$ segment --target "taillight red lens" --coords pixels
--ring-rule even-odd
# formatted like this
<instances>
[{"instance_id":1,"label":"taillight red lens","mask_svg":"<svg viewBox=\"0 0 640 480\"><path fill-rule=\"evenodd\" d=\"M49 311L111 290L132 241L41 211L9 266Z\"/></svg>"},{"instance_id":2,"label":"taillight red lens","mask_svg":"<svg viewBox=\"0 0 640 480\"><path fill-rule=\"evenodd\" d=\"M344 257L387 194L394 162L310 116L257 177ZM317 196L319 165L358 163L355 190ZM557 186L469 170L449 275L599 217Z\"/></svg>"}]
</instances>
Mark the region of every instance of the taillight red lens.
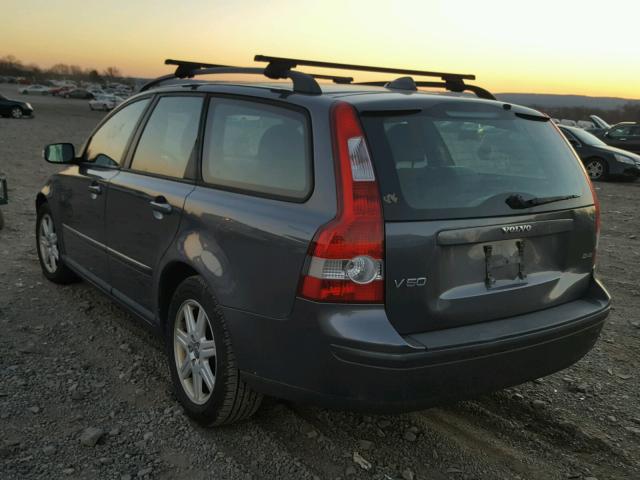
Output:
<instances>
[{"instance_id":1,"label":"taillight red lens","mask_svg":"<svg viewBox=\"0 0 640 480\"><path fill-rule=\"evenodd\" d=\"M587 174L587 180L589 183L594 203L595 217L594 221L595 223L595 227L596 239L592 258L594 266L595 267L598 246L599 242L601 226L601 211L599 198L594 185L590 178L589 178Z\"/></svg>"},{"instance_id":2,"label":"taillight red lens","mask_svg":"<svg viewBox=\"0 0 640 480\"><path fill-rule=\"evenodd\" d=\"M319 301L378 303L384 302L383 262L384 252L384 232L380 194L363 131L354 108L345 103L336 103L331 112L338 199L338 212L334 219L319 229L311 245L309 266L302 278L299 294L306 298Z\"/></svg>"}]
</instances>

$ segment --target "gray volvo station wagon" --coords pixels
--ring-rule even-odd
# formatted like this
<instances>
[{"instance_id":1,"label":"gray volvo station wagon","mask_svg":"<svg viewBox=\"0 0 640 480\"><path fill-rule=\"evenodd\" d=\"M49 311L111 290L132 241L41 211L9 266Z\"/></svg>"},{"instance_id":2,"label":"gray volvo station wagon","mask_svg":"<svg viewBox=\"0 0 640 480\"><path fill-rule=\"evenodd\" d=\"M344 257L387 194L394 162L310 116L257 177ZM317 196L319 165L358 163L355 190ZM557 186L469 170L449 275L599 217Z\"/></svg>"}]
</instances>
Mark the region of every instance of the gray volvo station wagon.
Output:
<instances>
[{"instance_id":1,"label":"gray volvo station wagon","mask_svg":"<svg viewBox=\"0 0 640 480\"><path fill-rule=\"evenodd\" d=\"M574 364L593 347L609 312L610 297L594 275L599 229L599 201L577 155L548 117L537 111L495 100L489 91L465 82L474 76L257 56L267 67L239 67L169 60L177 71L146 84L142 91L107 115L78 152L68 142L46 146L45 159L66 167L51 177L36 197L38 253L44 275L56 284L85 279L161 332L177 397L189 415L205 425L220 425L249 417L258 409L263 395L333 407L388 412L418 409L471 397L547 375ZM352 78L304 72L297 67L341 69L391 76L391 80L355 83ZM256 83L200 81L193 77L224 73L251 74L268 78ZM420 86L444 90L445 95L419 91Z\"/></svg>"}]
</instances>

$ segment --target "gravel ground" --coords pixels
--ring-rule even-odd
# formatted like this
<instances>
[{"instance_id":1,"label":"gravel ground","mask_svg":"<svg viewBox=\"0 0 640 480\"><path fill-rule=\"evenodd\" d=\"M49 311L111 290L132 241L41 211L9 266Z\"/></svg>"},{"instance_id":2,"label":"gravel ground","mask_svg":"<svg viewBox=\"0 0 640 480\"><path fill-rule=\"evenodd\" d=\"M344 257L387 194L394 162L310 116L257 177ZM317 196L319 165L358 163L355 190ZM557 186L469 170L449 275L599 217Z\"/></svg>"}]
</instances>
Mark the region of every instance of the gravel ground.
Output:
<instances>
[{"instance_id":1,"label":"gravel ground","mask_svg":"<svg viewBox=\"0 0 640 480\"><path fill-rule=\"evenodd\" d=\"M471 401L411 414L377 416L331 411L268 399L252 421L219 429L204 429L187 420L171 393L160 338L85 282L63 287L48 283L40 273L34 242L34 196L47 177L57 169L40 159L43 144L67 140L80 145L103 114L90 111L86 102L43 97L28 98L36 109L36 118L21 120L0 119L0 171L9 177L10 204L2 207L6 224L0 238L0 478L89 478L122 479L142 478L389 479L640 479L640 405L639 401L640 287L637 277L640 264L640 183L598 183L603 210L603 230L599 253L599 271L614 298L614 309L596 348L574 367L543 379ZM15 91L5 85L0 92L17 98Z\"/></svg>"}]
</instances>

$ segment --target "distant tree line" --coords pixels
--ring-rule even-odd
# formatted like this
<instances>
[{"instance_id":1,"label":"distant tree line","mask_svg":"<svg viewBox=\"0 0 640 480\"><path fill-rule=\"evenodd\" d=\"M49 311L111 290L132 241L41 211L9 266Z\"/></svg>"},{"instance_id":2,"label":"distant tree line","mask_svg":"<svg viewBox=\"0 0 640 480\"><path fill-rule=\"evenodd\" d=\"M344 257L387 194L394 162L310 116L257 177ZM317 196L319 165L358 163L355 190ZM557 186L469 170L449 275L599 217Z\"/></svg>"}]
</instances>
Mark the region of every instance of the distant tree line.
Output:
<instances>
[{"instance_id":1,"label":"distant tree line","mask_svg":"<svg viewBox=\"0 0 640 480\"><path fill-rule=\"evenodd\" d=\"M533 106L531 107L544 112L553 118L577 120L589 120L589 115L597 115L609 123L613 124L624 121L633 121L640 122L640 102L629 102L621 108L613 110L595 109L583 107L567 107L549 108Z\"/></svg>"},{"instance_id":2,"label":"distant tree line","mask_svg":"<svg viewBox=\"0 0 640 480\"><path fill-rule=\"evenodd\" d=\"M39 82L53 79L60 80L65 79L77 81L87 81L95 83L99 83L105 81L125 81L128 79L123 78L121 73L117 67L109 67L100 73L97 69L87 68L83 68L77 65L69 65L61 63L56 64L49 68L42 68L33 63L25 64L11 54L0 58L0 76L4 76L23 77L33 82Z\"/></svg>"}]
</instances>

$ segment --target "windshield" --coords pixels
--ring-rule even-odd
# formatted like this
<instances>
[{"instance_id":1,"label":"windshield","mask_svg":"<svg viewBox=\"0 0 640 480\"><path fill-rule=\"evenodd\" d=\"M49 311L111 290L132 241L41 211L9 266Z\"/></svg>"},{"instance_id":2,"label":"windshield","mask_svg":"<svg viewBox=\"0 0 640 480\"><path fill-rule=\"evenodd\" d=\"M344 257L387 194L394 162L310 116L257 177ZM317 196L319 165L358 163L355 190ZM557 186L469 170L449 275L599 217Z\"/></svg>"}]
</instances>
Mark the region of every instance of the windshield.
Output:
<instances>
[{"instance_id":1,"label":"windshield","mask_svg":"<svg viewBox=\"0 0 640 480\"><path fill-rule=\"evenodd\" d=\"M0 95L0 100L6 100L7 98L1 94Z\"/></svg>"},{"instance_id":2,"label":"windshield","mask_svg":"<svg viewBox=\"0 0 640 480\"><path fill-rule=\"evenodd\" d=\"M580 129L573 129L569 132L574 135L580 142L590 146L606 146L606 143L605 143L590 133Z\"/></svg>"},{"instance_id":3,"label":"windshield","mask_svg":"<svg viewBox=\"0 0 640 480\"><path fill-rule=\"evenodd\" d=\"M520 195L525 199L555 197L572 197L561 201L530 207L540 211L567 208L590 203L589 187L577 159L560 134L546 119L519 115L513 111L503 109L501 105L446 101L427 109L413 113L401 112L379 112L363 113L363 120L381 187L386 219L395 220L424 219L445 219L507 215L523 213L509 206L507 199L514 194Z\"/></svg>"}]
</instances>

